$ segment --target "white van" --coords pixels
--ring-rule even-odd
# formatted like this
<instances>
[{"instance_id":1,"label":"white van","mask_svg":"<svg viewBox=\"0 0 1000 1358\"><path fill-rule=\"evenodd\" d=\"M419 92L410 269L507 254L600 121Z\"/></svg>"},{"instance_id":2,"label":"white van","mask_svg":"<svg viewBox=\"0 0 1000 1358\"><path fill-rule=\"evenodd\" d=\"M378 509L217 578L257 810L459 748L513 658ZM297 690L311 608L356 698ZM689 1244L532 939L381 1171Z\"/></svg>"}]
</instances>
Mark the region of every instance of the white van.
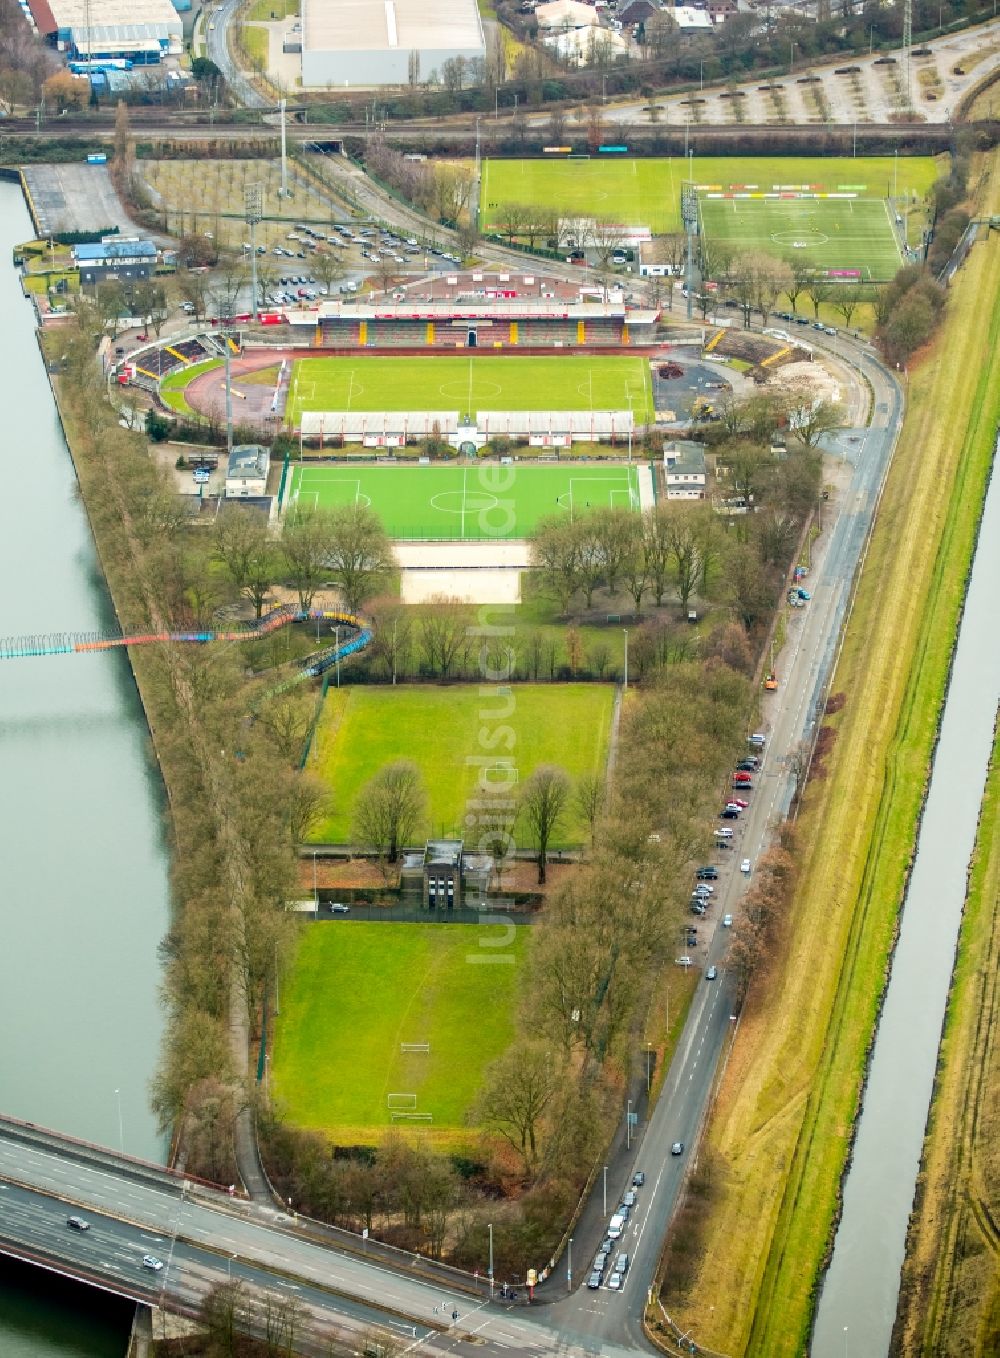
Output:
<instances>
[{"instance_id":1,"label":"white van","mask_svg":"<svg viewBox=\"0 0 1000 1358\"><path fill-rule=\"evenodd\" d=\"M726 827L717 829L714 832L714 837L718 840L729 840L733 838L734 833L731 828Z\"/></svg>"},{"instance_id":2,"label":"white van","mask_svg":"<svg viewBox=\"0 0 1000 1358\"><path fill-rule=\"evenodd\" d=\"M615 1240L621 1237L626 1223L626 1216L622 1213L616 1213L612 1217L609 1223L608 1230L608 1235L610 1239Z\"/></svg>"}]
</instances>

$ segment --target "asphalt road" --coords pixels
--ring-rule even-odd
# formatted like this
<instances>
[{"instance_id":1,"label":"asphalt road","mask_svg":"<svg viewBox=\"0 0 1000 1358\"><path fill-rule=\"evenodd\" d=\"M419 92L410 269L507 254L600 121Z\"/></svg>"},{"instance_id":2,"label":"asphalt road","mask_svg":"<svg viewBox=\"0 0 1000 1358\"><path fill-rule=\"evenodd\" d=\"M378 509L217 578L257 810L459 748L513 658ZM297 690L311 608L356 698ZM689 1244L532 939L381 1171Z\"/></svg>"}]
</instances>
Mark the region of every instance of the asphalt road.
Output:
<instances>
[{"instance_id":1,"label":"asphalt road","mask_svg":"<svg viewBox=\"0 0 1000 1358\"><path fill-rule=\"evenodd\" d=\"M243 105L250 108L269 108L270 104L237 66L231 57L227 37L227 31L238 10L241 0L224 0L215 10L206 14L205 27L207 54L223 74L234 97Z\"/></svg>"}]
</instances>

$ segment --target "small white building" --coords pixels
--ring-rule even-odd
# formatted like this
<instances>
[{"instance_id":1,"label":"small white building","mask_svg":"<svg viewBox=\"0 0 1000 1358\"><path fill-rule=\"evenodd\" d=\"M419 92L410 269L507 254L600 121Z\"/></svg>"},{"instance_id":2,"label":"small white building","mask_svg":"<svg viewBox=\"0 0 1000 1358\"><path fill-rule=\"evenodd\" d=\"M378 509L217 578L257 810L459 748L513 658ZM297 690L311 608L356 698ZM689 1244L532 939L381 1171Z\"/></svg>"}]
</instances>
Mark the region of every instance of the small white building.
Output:
<instances>
[{"instance_id":1,"label":"small white building","mask_svg":"<svg viewBox=\"0 0 1000 1358\"><path fill-rule=\"evenodd\" d=\"M266 487L270 464L270 452L262 445L238 445L233 448L228 460L225 484L225 498L260 498L266 496Z\"/></svg>"},{"instance_id":2,"label":"small white building","mask_svg":"<svg viewBox=\"0 0 1000 1358\"><path fill-rule=\"evenodd\" d=\"M685 33L708 33L714 31L714 23L711 14L704 10L688 6L677 5L672 9L666 10L674 19L680 32Z\"/></svg>"},{"instance_id":3,"label":"small white building","mask_svg":"<svg viewBox=\"0 0 1000 1358\"><path fill-rule=\"evenodd\" d=\"M694 441L676 440L665 443L663 448L664 478L667 501L700 500L705 499L707 478L706 471L705 445Z\"/></svg>"}]
</instances>

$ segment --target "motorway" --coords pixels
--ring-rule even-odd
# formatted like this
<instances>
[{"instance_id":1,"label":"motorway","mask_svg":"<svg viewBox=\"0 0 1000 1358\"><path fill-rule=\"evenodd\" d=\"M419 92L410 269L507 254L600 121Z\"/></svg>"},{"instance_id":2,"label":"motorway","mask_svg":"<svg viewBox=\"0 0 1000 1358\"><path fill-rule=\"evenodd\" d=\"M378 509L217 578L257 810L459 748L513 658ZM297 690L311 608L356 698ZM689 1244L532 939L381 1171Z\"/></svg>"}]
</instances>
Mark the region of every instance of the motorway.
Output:
<instances>
[{"instance_id":1,"label":"motorway","mask_svg":"<svg viewBox=\"0 0 1000 1358\"><path fill-rule=\"evenodd\" d=\"M720 967L719 980L701 980L674 1060L647 1126L639 1128L628 1174L641 1167L647 1179L618 1248L631 1254L623 1291L585 1288L591 1258L577 1254L573 1291L556 1301L568 1259L542 1292L546 1302L530 1311L460 1294L451 1287L310 1240L293 1218L268 1206L238 1203L206 1190L187 1191L165 1172L124 1170L118 1156L84 1159L42 1139L15 1135L0 1121L0 1248L35 1259L125 1294L190 1312L210 1286L234 1275L256 1288L298 1297L320 1331L354 1339L375 1321L397 1329L413 1352L455 1352L472 1343L483 1352L618 1354L650 1349L641 1332L643 1310L669 1222L696 1147L720 1061L735 1032L735 1015L725 971L726 930L717 926L724 912L738 913L745 880L734 865L743 856L756 860L786 812L794 790L794 754L814 734L850 596L901 418L902 392L865 346L837 335L830 356L846 376L860 369L875 395L871 423L843 430L829 442L830 478L840 486L827 506L833 518L815 547L808 608L791 613L787 644L776 662L782 688L764 698L767 747L761 774L731 851L719 853L720 877L711 909L699 924L717 924L704 963ZM90 1232L68 1230L64 1217L75 1208L93 1222ZM162 1258L166 1267L155 1275L141 1266L145 1252ZM685 1143L685 1155L669 1154L674 1141Z\"/></svg>"}]
</instances>

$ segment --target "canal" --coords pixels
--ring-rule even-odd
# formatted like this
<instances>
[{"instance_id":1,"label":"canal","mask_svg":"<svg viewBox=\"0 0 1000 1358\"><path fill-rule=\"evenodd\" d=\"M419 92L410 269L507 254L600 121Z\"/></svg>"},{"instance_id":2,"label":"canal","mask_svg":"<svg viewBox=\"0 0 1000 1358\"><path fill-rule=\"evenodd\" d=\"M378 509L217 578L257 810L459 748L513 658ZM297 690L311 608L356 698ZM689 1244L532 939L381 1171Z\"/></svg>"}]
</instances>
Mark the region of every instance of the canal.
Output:
<instances>
[{"instance_id":1,"label":"canal","mask_svg":"<svg viewBox=\"0 0 1000 1358\"><path fill-rule=\"evenodd\" d=\"M1 661L0 671L0 857L5 871L0 898L0 1110L144 1157L162 1160L165 1150L150 1111L150 1088L162 1036L157 948L168 924L168 856L163 830L163 800L142 711L125 656L112 654ZM13 245L31 236L32 227L18 185L0 181L0 393L3 414L0 558L2 635L111 628L114 617L35 339L32 308L22 297L11 259ZM45 1358L55 1354L95 1358L123 1354L131 1310L0 1264L0 1353L5 1358Z\"/></svg>"},{"instance_id":2,"label":"canal","mask_svg":"<svg viewBox=\"0 0 1000 1358\"><path fill-rule=\"evenodd\" d=\"M995 470L987 497L936 753L884 1009L880 1022L850 1170L845 1183L843 1213L820 1299L811 1353L816 1358L879 1358L888 1351L896 1310L901 1267L966 888L966 875L974 845L1000 695L1000 630L996 625L996 597L1000 571L1000 479Z\"/></svg>"}]
</instances>

